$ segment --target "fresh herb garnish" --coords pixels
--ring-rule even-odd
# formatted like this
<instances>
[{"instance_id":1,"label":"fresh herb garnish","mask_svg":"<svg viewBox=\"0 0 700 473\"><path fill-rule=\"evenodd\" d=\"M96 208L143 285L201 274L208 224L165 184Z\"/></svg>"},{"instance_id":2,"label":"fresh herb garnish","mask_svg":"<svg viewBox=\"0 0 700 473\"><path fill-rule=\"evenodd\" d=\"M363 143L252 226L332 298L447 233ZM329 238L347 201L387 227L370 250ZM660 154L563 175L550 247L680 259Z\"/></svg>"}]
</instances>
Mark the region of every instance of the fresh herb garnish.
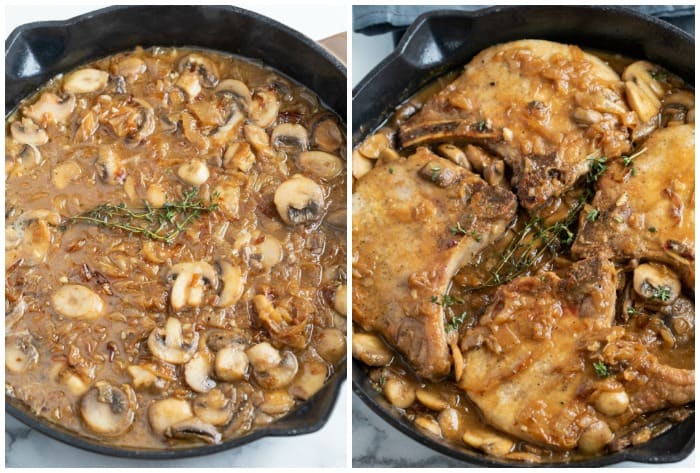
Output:
<instances>
[{"instance_id":1,"label":"fresh herb garnish","mask_svg":"<svg viewBox=\"0 0 700 473\"><path fill-rule=\"evenodd\" d=\"M637 311L634 307L630 306L626 308L626 313L628 316L632 316L636 314L637 312Z\"/></svg>"},{"instance_id":2,"label":"fresh herb garnish","mask_svg":"<svg viewBox=\"0 0 700 473\"><path fill-rule=\"evenodd\" d=\"M439 176L438 174L441 169L440 167L436 166L435 166L431 168L432 173L431 176L431 181L436 182Z\"/></svg>"},{"instance_id":3,"label":"fresh herb garnish","mask_svg":"<svg viewBox=\"0 0 700 473\"><path fill-rule=\"evenodd\" d=\"M652 78L653 78L659 81L666 81L669 75L665 72L660 70L650 70L648 71Z\"/></svg>"},{"instance_id":4,"label":"fresh herb garnish","mask_svg":"<svg viewBox=\"0 0 700 473\"><path fill-rule=\"evenodd\" d=\"M448 294L445 294L440 297L436 296L431 296L431 302L442 306L445 308L455 305L464 304L464 302L461 298L452 296Z\"/></svg>"},{"instance_id":5,"label":"fresh herb garnish","mask_svg":"<svg viewBox=\"0 0 700 473\"><path fill-rule=\"evenodd\" d=\"M487 131L488 127L487 122L484 120L480 120L480 121L472 125L471 127L479 132L483 132Z\"/></svg>"},{"instance_id":6,"label":"fresh herb garnish","mask_svg":"<svg viewBox=\"0 0 700 473\"><path fill-rule=\"evenodd\" d=\"M586 177L588 183L593 183L597 182L598 178L608 169L606 157L600 157L590 156L586 159L590 162L589 171Z\"/></svg>"},{"instance_id":7,"label":"fresh herb garnish","mask_svg":"<svg viewBox=\"0 0 700 473\"><path fill-rule=\"evenodd\" d=\"M593 362L593 367L596 375L600 378L605 378L609 376L608 368L606 364L603 361Z\"/></svg>"},{"instance_id":8,"label":"fresh herb garnish","mask_svg":"<svg viewBox=\"0 0 700 473\"><path fill-rule=\"evenodd\" d=\"M481 237L475 230L470 231L470 235L476 242L480 242L482 238Z\"/></svg>"},{"instance_id":9,"label":"fresh herb garnish","mask_svg":"<svg viewBox=\"0 0 700 473\"><path fill-rule=\"evenodd\" d=\"M643 148L637 152L629 156L622 156L623 163L625 167L629 167L632 163L634 159L635 159L645 152L647 151L647 147Z\"/></svg>"},{"instance_id":10,"label":"fresh herb garnish","mask_svg":"<svg viewBox=\"0 0 700 473\"><path fill-rule=\"evenodd\" d=\"M458 330L464 322L468 312L463 312L458 316L454 316L449 322L445 324L445 331L448 333L453 330Z\"/></svg>"},{"instance_id":11,"label":"fresh herb garnish","mask_svg":"<svg viewBox=\"0 0 700 473\"><path fill-rule=\"evenodd\" d=\"M394 172L393 168L390 167L388 170L390 174L393 174Z\"/></svg>"},{"instance_id":12,"label":"fresh herb garnish","mask_svg":"<svg viewBox=\"0 0 700 473\"><path fill-rule=\"evenodd\" d=\"M594 222L598 217L600 212L598 209L594 208L588 212L586 216L586 220L590 222Z\"/></svg>"},{"instance_id":13,"label":"fresh herb garnish","mask_svg":"<svg viewBox=\"0 0 700 473\"><path fill-rule=\"evenodd\" d=\"M657 231L656 227L652 226L651 225L648 229L649 232L654 233Z\"/></svg>"},{"instance_id":14,"label":"fresh herb garnish","mask_svg":"<svg viewBox=\"0 0 700 473\"><path fill-rule=\"evenodd\" d=\"M168 243L172 243L193 221L200 217L202 213L207 213L216 210L218 205L213 202L207 205L201 199L197 197L198 189L194 188L189 191L184 192L182 199L176 202L167 202L161 207L152 207L146 200L144 208L127 208L125 204L102 204L78 215L69 218L65 224L86 223L112 229L122 230L132 234L141 235L147 238ZM217 196L215 192L212 196L214 200Z\"/></svg>"},{"instance_id":15,"label":"fresh herb garnish","mask_svg":"<svg viewBox=\"0 0 700 473\"><path fill-rule=\"evenodd\" d=\"M653 289L652 298L655 299L660 300L664 302L670 300L671 294L671 288L668 286L659 286Z\"/></svg>"}]
</instances>

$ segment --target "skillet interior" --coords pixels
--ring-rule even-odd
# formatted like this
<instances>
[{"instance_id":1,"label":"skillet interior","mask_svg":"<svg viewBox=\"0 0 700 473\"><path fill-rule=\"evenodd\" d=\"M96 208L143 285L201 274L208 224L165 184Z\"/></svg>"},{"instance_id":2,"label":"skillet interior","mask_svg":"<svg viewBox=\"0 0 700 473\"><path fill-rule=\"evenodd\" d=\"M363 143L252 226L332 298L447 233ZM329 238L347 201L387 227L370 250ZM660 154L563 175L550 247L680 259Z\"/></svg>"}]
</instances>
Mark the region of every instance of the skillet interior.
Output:
<instances>
[{"instance_id":1,"label":"skillet interior","mask_svg":"<svg viewBox=\"0 0 700 473\"><path fill-rule=\"evenodd\" d=\"M309 38L273 20L239 8L220 6L136 6L106 8L65 21L26 24L14 30L7 39L5 58L6 116L13 111L20 101L58 73L70 70L81 64L137 46L190 46L210 49L252 58L262 58L266 64L293 78L315 92L339 116L346 117L346 68L333 56ZM256 430L245 436L213 445L185 449L154 451L108 447L81 437L39 419L6 396L6 412L33 428L58 440L76 447L104 454L133 458L168 459L197 456L227 450L267 436L286 436L306 434L319 430L327 421L346 376L346 365L344 361L321 391L291 414L264 428Z\"/></svg>"},{"instance_id":2,"label":"skillet interior","mask_svg":"<svg viewBox=\"0 0 700 473\"><path fill-rule=\"evenodd\" d=\"M494 44L525 38L550 40L619 53L631 57L648 59L679 75L689 84L694 85L694 38L668 23L624 9L612 7L497 7L471 12L440 10L420 15L409 28L395 50L367 75L353 90L353 144L359 143L385 120L397 106L430 81L467 63L476 53ZM353 391L375 412L390 424L420 443L459 460L482 466L532 466L497 459L467 448L456 448L423 435L407 420L395 413L383 396L373 389L361 364L353 359ZM649 463L663 463L676 462L688 456L694 447L694 413L687 420L645 444L602 457L566 464L573 466L604 466L627 460ZM558 466L562 464L542 464L536 466Z\"/></svg>"}]
</instances>

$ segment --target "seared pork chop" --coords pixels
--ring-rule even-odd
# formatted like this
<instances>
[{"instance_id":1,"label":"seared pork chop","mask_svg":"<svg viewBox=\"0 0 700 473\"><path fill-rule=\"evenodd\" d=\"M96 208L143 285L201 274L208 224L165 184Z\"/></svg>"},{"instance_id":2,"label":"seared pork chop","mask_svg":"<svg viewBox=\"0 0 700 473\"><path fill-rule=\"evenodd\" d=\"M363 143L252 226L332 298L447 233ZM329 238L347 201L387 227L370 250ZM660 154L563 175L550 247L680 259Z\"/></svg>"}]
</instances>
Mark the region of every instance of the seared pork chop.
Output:
<instances>
[{"instance_id":1,"label":"seared pork chop","mask_svg":"<svg viewBox=\"0 0 700 473\"><path fill-rule=\"evenodd\" d=\"M465 332L461 342L465 363L460 385L480 409L486 422L519 438L544 445L567 449L578 448L590 452L598 451L611 441L615 430L640 414L675 405L682 405L694 400L694 371L674 368L661 363L650 350L651 340L640 340L623 326L614 326L616 278L615 268L609 260L597 256L574 263L567 279L562 280L554 273L546 272L537 277L521 277L498 289L493 302L475 327Z\"/></svg>"},{"instance_id":2,"label":"seared pork chop","mask_svg":"<svg viewBox=\"0 0 700 473\"><path fill-rule=\"evenodd\" d=\"M438 378L449 373L451 364L446 335L443 309L439 303L441 296L447 293L452 278L457 270L503 233L515 215L516 199L512 193L499 187L490 186L477 175L420 147L410 158L380 164L357 182L353 196L353 320L366 330L377 330L412 363L421 377Z\"/></svg>"},{"instance_id":3,"label":"seared pork chop","mask_svg":"<svg viewBox=\"0 0 700 473\"><path fill-rule=\"evenodd\" d=\"M621 160L616 160L598 180L597 193L591 205L600 212L594 222L586 218L587 212L582 212L580 228L571 252L577 257L584 257L601 252L608 252L610 257L618 259L638 258L663 262L676 269L690 288L694 288L694 125L681 125L654 131L643 146L646 150L627 165Z\"/></svg>"},{"instance_id":4,"label":"seared pork chop","mask_svg":"<svg viewBox=\"0 0 700 473\"><path fill-rule=\"evenodd\" d=\"M503 158L513 171L513 178L521 204L528 209L538 209L552 197L560 195L573 185L577 179L589 170L588 157L601 154L608 157L618 156L630 149L627 127L636 118L624 101L623 85L618 75L602 61L576 47L542 40L522 40L490 47L473 58L460 77L428 101L421 111L400 127L400 139L403 147L434 141L457 140L481 144Z\"/></svg>"}]
</instances>

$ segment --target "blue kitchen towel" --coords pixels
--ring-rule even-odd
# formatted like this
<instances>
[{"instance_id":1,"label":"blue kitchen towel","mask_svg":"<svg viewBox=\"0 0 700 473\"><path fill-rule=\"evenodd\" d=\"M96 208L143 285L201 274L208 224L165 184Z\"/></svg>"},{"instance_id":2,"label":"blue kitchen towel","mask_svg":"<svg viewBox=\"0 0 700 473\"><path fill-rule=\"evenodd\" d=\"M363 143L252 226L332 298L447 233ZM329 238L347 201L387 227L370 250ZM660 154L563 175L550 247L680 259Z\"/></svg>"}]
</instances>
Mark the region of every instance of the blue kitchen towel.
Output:
<instances>
[{"instance_id":1,"label":"blue kitchen towel","mask_svg":"<svg viewBox=\"0 0 700 473\"><path fill-rule=\"evenodd\" d=\"M390 6L353 6L353 31L368 34L375 34L405 29L417 16L428 11L443 9L465 10L471 11L487 7L474 5L466 6L442 5L416 6L388 5ZM694 35L694 5L646 5L644 6L627 6L626 8L634 9L646 14L661 18Z\"/></svg>"}]
</instances>

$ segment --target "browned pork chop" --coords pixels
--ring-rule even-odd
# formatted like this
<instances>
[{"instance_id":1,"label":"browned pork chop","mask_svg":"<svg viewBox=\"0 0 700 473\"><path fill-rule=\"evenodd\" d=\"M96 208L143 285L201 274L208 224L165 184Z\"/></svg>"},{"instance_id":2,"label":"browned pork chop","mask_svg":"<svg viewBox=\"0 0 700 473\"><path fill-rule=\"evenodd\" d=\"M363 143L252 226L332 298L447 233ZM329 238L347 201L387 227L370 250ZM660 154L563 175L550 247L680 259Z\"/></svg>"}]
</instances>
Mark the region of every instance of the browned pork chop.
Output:
<instances>
[{"instance_id":1,"label":"browned pork chop","mask_svg":"<svg viewBox=\"0 0 700 473\"><path fill-rule=\"evenodd\" d=\"M600 212L594 221L586 218L588 212L581 212L581 229L572 248L575 257L584 257L601 252L608 252L611 257L620 259L641 258L663 262L675 268L680 274L688 287L694 288L694 131L694 125L682 125L654 131L643 146L647 150L626 165L622 160L616 160L598 180L598 190L591 205Z\"/></svg>"},{"instance_id":2,"label":"browned pork chop","mask_svg":"<svg viewBox=\"0 0 700 473\"><path fill-rule=\"evenodd\" d=\"M627 127L635 118L623 99L623 86L618 75L599 59L576 47L542 40L522 40L489 47L471 60L460 77L429 100L420 111L400 128L401 144L406 147L428 142L461 140L481 144L503 158L511 168L521 205L534 210L570 188L579 177L588 171L589 163L586 158L597 153L610 157L627 152L630 146Z\"/></svg>"},{"instance_id":3,"label":"browned pork chop","mask_svg":"<svg viewBox=\"0 0 700 473\"><path fill-rule=\"evenodd\" d=\"M694 400L694 371L674 368L661 363L651 351L652 339L640 340L623 326L614 326L616 275L613 263L599 256L574 263L567 279L563 280L553 273L546 272L537 277L521 277L498 289L492 304L475 327L464 333L461 344L466 364L459 384L481 410L484 419L490 424L519 438L544 445L568 449L579 448L590 453L601 450L613 439L615 430L640 414L675 405L682 405Z\"/></svg>"},{"instance_id":4,"label":"browned pork chop","mask_svg":"<svg viewBox=\"0 0 700 473\"><path fill-rule=\"evenodd\" d=\"M493 241L501 236L515 215L516 199L509 191L489 185L477 175L420 147L415 154L406 159L379 164L356 184L353 200L353 320L366 330L377 330L412 363L421 377L438 378L450 372L451 365L441 305L432 301L445 294L456 271Z\"/></svg>"}]
</instances>

